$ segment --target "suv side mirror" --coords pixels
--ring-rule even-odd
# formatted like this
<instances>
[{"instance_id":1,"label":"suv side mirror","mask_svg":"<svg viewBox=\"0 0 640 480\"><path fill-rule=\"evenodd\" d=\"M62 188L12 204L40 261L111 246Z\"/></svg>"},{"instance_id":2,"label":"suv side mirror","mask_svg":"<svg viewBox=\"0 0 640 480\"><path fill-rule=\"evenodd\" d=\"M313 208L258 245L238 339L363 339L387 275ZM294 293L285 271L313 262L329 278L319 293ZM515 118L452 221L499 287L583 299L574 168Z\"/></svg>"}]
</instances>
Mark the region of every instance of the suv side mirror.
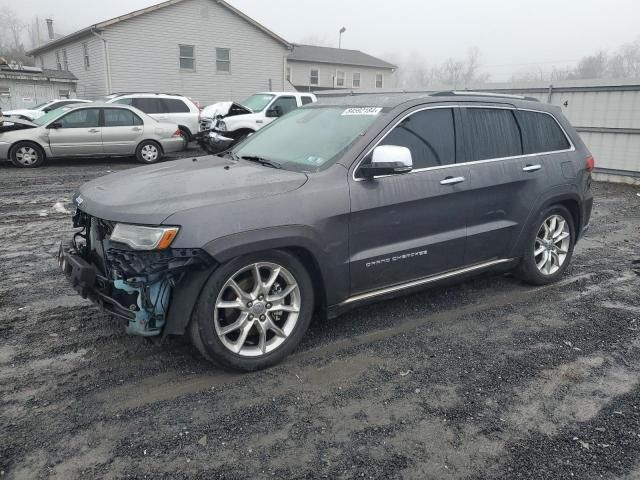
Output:
<instances>
[{"instance_id":1,"label":"suv side mirror","mask_svg":"<svg viewBox=\"0 0 640 480\"><path fill-rule=\"evenodd\" d=\"M54 122L50 124L49 124L47 128L50 129L60 129L62 126L62 124L58 122Z\"/></svg>"},{"instance_id":2,"label":"suv side mirror","mask_svg":"<svg viewBox=\"0 0 640 480\"><path fill-rule=\"evenodd\" d=\"M375 176L404 174L413 171L411 151L406 147L390 145L377 146L373 151L371 162L361 167L359 171L364 178L374 178Z\"/></svg>"},{"instance_id":3,"label":"suv side mirror","mask_svg":"<svg viewBox=\"0 0 640 480\"><path fill-rule=\"evenodd\" d=\"M280 107L278 105L267 110L266 115L266 117L271 118L276 118L281 116L282 115L282 111Z\"/></svg>"}]
</instances>

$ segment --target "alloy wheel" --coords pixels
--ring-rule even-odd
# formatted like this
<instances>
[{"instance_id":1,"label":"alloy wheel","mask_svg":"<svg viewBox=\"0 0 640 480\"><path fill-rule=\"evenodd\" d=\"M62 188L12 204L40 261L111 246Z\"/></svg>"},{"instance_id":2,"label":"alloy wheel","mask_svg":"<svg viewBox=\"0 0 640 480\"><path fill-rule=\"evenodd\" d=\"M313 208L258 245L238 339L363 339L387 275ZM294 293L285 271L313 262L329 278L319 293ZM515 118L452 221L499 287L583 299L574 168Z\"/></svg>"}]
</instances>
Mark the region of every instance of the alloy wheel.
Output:
<instances>
[{"instance_id":1,"label":"alloy wheel","mask_svg":"<svg viewBox=\"0 0 640 480\"><path fill-rule=\"evenodd\" d=\"M566 260L569 251L571 239L570 228L567 221L560 215L552 215L543 222L537 234L534 246L534 256L536 265L539 271L544 275L553 275L562 267Z\"/></svg>"},{"instance_id":2,"label":"alloy wheel","mask_svg":"<svg viewBox=\"0 0 640 480\"><path fill-rule=\"evenodd\" d=\"M21 165L28 166L35 164L39 158L39 154L37 150L32 147L28 146L21 146L16 152L16 159Z\"/></svg>"},{"instance_id":3,"label":"alloy wheel","mask_svg":"<svg viewBox=\"0 0 640 480\"><path fill-rule=\"evenodd\" d=\"M294 330L299 318L301 302L301 293L295 277L283 266L268 261L249 265L238 271L227 280L220 291L216 301L214 312L214 323L216 334L225 347L235 354L246 357L258 357L272 352L284 343Z\"/></svg>"}]
</instances>

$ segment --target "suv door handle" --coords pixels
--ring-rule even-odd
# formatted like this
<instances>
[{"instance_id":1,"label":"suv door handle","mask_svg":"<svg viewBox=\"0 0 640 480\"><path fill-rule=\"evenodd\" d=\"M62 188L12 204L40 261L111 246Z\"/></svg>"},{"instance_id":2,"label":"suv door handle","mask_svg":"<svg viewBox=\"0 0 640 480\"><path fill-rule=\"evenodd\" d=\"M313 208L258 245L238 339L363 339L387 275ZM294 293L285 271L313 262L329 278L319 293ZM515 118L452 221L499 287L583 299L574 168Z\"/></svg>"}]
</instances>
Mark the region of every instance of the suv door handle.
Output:
<instances>
[{"instance_id":1,"label":"suv door handle","mask_svg":"<svg viewBox=\"0 0 640 480\"><path fill-rule=\"evenodd\" d=\"M100 131L99 129L95 129L93 128L87 131L90 133L99 133Z\"/></svg>"},{"instance_id":2,"label":"suv door handle","mask_svg":"<svg viewBox=\"0 0 640 480\"><path fill-rule=\"evenodd\" d=\"M452 185L464 182L466 178L462 177L447 177L439 182L442 185Z\"/></svg>"},{"instance_id":3,"label":"suv door handle","mask_svg":"<svg viewBox=\"0 0 640 480\"><path fill-rule=\"evenodd\" d=\"M539 164L537 164L533 165L529 164L522 168L522 170L525 172L534 172L539 170L543 167Z\"/></svg>"},{"instance_id":4,"label":"suv door handle","mask_svg":"<svg viewBox=\"0 0 640 480\"><path fill-rule=\"evenodd\" d=\"M135 131L140 131L143 129L139 127L133 127L132 130Z\"/></svg>"}]
</instances>

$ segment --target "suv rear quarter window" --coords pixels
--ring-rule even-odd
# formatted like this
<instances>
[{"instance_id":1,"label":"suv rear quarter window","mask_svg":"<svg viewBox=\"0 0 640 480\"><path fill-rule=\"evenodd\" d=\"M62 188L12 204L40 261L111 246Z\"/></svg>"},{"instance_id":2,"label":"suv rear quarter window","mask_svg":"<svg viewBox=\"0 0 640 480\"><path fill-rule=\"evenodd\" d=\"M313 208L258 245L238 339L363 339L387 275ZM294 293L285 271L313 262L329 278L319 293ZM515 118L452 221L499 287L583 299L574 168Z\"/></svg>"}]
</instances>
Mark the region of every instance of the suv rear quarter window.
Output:
<instances>
[{"instance_id":1,"label":"suv rear quarter window","mask_svg":"<svg viewBox=\"0 0 640 480\"><path fill-rule=\"evenodd\" d=\"M301 96L301 103L302 105L306 105L312 103L313 101L313 99L311 97L307 96Z\"/></svg>"},{"instance_id":2,"label":"suv rear quarter window","mask_svg":"<svg viewBox=\"0 0 640 480\"><path fill-rule=\"evenodd\" d=\"M407 147L411 152L414 169L433 167L455 163L455 135L453 113L451 108L439 108L420 111L413 114L401 121L383 140L379 145L393 145Z\"/></svg>"},{"instance_id":3,"label":"suv rear quarter window","mask_svg":"<svg viewBox=\"0 0 640 480\"><path fill-rule=\"evenodd\" d=\"M556 121L551 115L539 112L519 110L516 113L522 132L523 148L524 154L531 154L565 150L571 147L564 133Z\"/></svg>"},{"instance_id":4,"label":"suv rear quarter window","mask_svg":"<svg viewBox=\"0 0 640 480\"><path fill-rule=\"evenodd\" d=\"M519 128L512 110L503 108L474 108L462 108L463 114L463 141L465 156L465 161L476 161L522 155L522 148Z\"/></svg>"}]
</instances>

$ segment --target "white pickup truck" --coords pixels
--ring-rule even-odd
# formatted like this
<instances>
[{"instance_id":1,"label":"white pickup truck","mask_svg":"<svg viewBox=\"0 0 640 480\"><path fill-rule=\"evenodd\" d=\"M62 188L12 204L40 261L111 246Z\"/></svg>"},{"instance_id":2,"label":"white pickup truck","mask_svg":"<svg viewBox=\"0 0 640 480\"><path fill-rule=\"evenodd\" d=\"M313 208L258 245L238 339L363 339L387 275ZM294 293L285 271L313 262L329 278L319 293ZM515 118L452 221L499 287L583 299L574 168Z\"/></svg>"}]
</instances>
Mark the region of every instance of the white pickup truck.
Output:
<instances>
[{"instance_id":1,"label":"white pickup truck","mask_svg":"<svg viewBox=\"0 0 640 480\"><path fill-rule=\"evenodd\" d=\"M318 101L316 96L310 93L290 92L261 92L251 96L241 103L229 102L221 102L205 107L201 113L200 132L215 130L210 135L218 136L215 141L225 141L227 147L231 144L237 143L277 118L301 106Z\"/></svg>"}]
</instances>

